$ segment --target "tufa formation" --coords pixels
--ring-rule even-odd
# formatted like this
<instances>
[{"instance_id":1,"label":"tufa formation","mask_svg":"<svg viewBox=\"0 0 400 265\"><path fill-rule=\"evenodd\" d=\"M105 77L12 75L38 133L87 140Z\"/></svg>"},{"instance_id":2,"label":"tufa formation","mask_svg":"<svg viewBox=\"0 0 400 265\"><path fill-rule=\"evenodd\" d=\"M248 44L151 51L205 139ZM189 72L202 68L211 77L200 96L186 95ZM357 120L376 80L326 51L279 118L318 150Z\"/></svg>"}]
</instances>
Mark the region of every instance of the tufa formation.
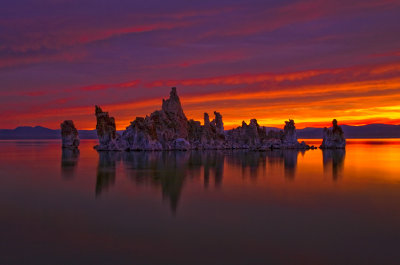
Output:
<instances>
[{"instance_id":1,"label":"tufa formation","mask_svg":"<svg viewBox=\"0 0 400 265\"><path fill-rule=\"evenodd\" d=\"M72 120L65 120L64 122L60 124L61 128L62 148L75 149L77 149L80 143L80 141L77 129L76 129Z\"/></svg>"},{"instance_id":2,"label":"tufa formation","mask_svg":"<svg viewBox=\"0 0 400 265\"><path fill-rule=\"evenodd\" d=\"M256 119L252 119L248 125L243 121L242 126L225 132L222 116L219 112L214 111L214 118L211 122L208 113L204 113L204 122L202 126L199 121L188 120L183 111L182 106L175 87L172 87L169 98L162 101L162 108L145 117L137 117L126 129L121 135L117 134L114 117L109 117L108 112L103 112L100 107L96 106L95 111L97 122L96 128L99 140L99 145L95 146L96 150L130 151L193 150L247 149L254 150L287 149L306 149L315 148L307 145L303 142L299 143L297 139L295 124L293 120L286 121L284 130L278 131L268 131L263 127L259 126Z\"/></svg>"},{"instance_id":3,"label":"tufa formation","mask_svg":"<svg viewBox=\"0 0 400 265\"><path fill-rule=\"evenodd\" d=\"M323 130L323 141L320 147L322 149L341 149L345 148L346 144L346 140L342 129L338 124L336 119L335 118L332 122L332 128L329 129L325 127Z\"/></svg>"}]
</instances>

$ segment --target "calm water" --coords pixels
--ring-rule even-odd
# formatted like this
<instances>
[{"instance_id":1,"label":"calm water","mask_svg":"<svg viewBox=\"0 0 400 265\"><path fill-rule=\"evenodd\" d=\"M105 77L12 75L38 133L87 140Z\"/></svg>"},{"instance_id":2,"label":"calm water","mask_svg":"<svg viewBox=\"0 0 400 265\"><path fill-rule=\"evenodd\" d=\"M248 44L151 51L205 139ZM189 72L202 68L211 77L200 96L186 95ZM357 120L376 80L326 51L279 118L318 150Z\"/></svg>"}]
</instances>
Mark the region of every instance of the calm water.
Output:
<instances>
[{"instance_id":1,"label":"calm water","mask_svg":"<svg viewBox=\"0 0 400 265\"><path fill-rule=\"evenodd\" d=\"M400 140L366 140L350 141L346 151L330 151L312 150L304 152L291 151L257 152L234 151L220 152L136 152L128 153L108 152L98 153L92 149L95 141L83 140L79 153L68 151L62 152L58 141L0 141L0 264L113 264L371 264L400 264Z\"/></svg>"}]
</instances>

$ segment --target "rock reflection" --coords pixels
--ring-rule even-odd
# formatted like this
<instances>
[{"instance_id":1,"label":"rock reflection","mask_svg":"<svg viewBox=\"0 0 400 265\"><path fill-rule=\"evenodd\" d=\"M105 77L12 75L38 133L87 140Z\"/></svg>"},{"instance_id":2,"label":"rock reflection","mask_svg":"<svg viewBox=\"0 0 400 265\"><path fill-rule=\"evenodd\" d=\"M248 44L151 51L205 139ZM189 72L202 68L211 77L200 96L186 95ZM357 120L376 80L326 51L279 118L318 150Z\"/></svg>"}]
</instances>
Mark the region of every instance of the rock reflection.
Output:
<instances>
[{"instance_id":1,"label":"rock reflection","mask_svg":"<svg viewBox=\"0 0 400 265\"><path fill-rule=\"evenodd\" d=\"M219 185L222 181L224 160L223 154L219 152L207 152L194 151L190 152L124 152L122 160L127 174L132 181L137 185L149 185L161 187L163 198L169 200L172 212L176 212L181 193L183 187L186 179L197 178L201 178L201 169L204 168L204 185L207 186L209 181L211 171L214 171L215 185Z\"/></svg>"},{"instance_id":2,"label":"rock reflection","mask_svg":"<svg viewBox=\"0 0 400 265\"><path fill-rule=\"evenodd\" d=\"M115 180L116 172L116 166L117 162L121 160L121 152L106 151L108 152L99 152L99 160L97 170L97 174L95 192L96 196L101 195L102 191L107 189L114 184Z\"/></svg>"},{"instance_id":3,"label":"rock reflection","mask_svg":"<svg viewBox=\"0 0 400 265\"><path fill-rule=\"evenodd\" d=\"M220 187L222 183L223 176L224 160L224 153L221 151L210 151L202 152L198 151L193 153L194 158L193 161L201 166L204 166L204 187L206 188L209 186L210 176L214 174L214 184L216 187Z\"/></svg>"},{"instance_id":4,"label":"rock reflection","mask_svg":"<svg viewBox=\"0 0 400 265\"><path fill-rule=\"evenodd\" d=\"M164 199L169 199L172 211L176 211L181 192L186 175L191 166L188 162L187 164L189 153L187 152L123 152L123 164L129 178L137 185L145 185L149 184L153 186L161 186L162 194Z\"/></svg>"},{"instance_id":5,"label":"rock reflection","mask_svg":"<svg viewBox=\"0 0 400 265\"><path fill-rule=\"evenodd\" d=\"M79 149L72 149L62 148L61 167L61 174L64 179L71 179L75 174L80 154Z\"/></svg>"},{"instance_id":6,"label":"rock reflection","mask_svg":"<svg viewBox=\"0 0 400 265\"><path fill-rule=\"evenodd\" d=\"M284 174L285 178L290 179L294 179L296 174L297 162L298 155L300 151L296 150L274 150L272 151L261 152L243 151L233 151L231 156L229 157L228 162L236 164L242 166L242 175L245 176L246 174L246 169L249 169L250 173L249 174L251 178L257 178L258 175L260 175L260 170L266 171L265 170L268 166L272 167L276 166L284 168Z\"/></svg>"},{"instance_id":7,"label":"rock reflection","mask_svg":"<svg viewBox=\"0 0 400 265\"><path fill-rule=\"evenodd\" d=\"M297 164L299 151L295 150L282 150L282 153L284 165L285 178L290 179L294 179L296 174ZM304 154L304 150L302 153Z\"/></svg>"},{"instance_id":8,"label":"rock reflection","mask_svg":"<svg viewBox=\"0 0 400 265\"><path fill-rule=\"evenodd\" d=\"M250 176L253 179L257 178L261 170L265 170L266 161L267 153L265 152L258 152L243 150L234 150L226 153L227 157L227 163L236 165L241 167L242 171L242 176L245 177L248 171Z\"/></svg>"},{"instance_id":9,"label":"rock reflection","mask_svg":"<svg viewBox=\"0 0 400 265\"><path fill-rule=\"evenodd\" d=\"M342 177L344 167L345 153L345 149L325 149L321 152L323 152L323 164L324 172L327 173L332 167L332 176L333 180L337 180L338 178Z\"/></svg>"},{"instance_id":10,"label":"rock reflection","mask_svg":"<svg viewBox=\"0 0 400 265\"><path fill-rule=\"evenodd\" d=\"M248 175L254 179L258 177L261 173L265 171L268 166L277 166L283 168L285 177L290 179L294 179L296 172L298 155L300 151L296 150L282 150L264 151L256 152L258 151L238 150L231 151L226 151L224 155L228 164L233 164L242 167L242 176L244 177ZM303 154L306 151L302 151Z\"/></svg>"},{"instance_id":11,"label":"rock reflection","mask_svg":"<svg viewBox=\"0 0 400 265\"><path fill-rule=\"evenodd\" d=\"M277 151L260 152L241 150L227 150L225 151L199 151L181 152L177 151L173 152L99 152L99 161L97 173L96 192L97 195L114 183L116 174L116 170L118 161L122 161L123 169L128 177L138 186L153 186L161 189L162 195L165 200L168 200L172 211L176 211L186 181L192 179L201 179L203 177L204 188L208 188L213 181L215 187L221 187L223 179L225 163L238 166L242 169L243 178L248 175L255 180L263 170L264 174L268 166L277 166L284 169L284 176L290 179L294 179L296 173L297 163L297 159L299 151L293 150L275 150Z\"/></svg>"}]
</instances>

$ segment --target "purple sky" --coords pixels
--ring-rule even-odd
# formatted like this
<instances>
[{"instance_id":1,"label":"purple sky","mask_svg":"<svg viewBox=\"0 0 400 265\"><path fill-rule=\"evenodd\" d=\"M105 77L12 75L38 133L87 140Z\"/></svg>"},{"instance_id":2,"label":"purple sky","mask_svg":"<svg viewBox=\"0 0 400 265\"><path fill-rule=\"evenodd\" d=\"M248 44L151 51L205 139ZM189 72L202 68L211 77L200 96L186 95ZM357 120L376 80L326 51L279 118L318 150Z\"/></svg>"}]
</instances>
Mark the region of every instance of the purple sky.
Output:
<instances>
[{"instance_id":1,"label":"purple sky","mask_svg":"<svg viewBox=\"0 0 400 265\"><path fill-rule=\"evenodd\" d=\"M159 108L163 97L168 95L170 86L177 86L186 113L189 118L201 119L203 111L220 110L227 126L239 125L242 119L258 118L263 125L278 125L288 118L293 118L300 124L323 124L335 117L350 124L362 124L370 122L400 123L400 63L400 1L331 1L327 0L303 1L124 1L4 0L0 9L0 128L12 128L22 125L41 125L56 129L63 119L73 119L80 129L93 128L95 124L93 105L98 104L115 116L119 129L129 125L129 121Z\"/></svg>"}]
</instances>

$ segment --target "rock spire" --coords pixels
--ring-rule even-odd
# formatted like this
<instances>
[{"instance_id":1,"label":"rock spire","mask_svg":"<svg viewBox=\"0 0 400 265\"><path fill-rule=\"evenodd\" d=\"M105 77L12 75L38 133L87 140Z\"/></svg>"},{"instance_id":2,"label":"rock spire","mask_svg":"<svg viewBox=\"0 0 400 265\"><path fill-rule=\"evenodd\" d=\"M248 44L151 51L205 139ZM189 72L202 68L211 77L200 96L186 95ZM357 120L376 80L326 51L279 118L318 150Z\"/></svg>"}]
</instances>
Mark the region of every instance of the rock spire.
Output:
<instances>
[{"instance_id":1,"label":"rock spire","mask_svg":"<svg viewBox=\"0 0 400 265\"><path fill-rule=\"evenodd\" d=\"M65 120L64 122L60 124L61 129L62 147L62 148L75 149L79 147L80 141L77 129L76 129L72 120Z\"/></svg>"},{"instance_id":2,"label":"rock spire","mask_svg":"<svg viewBox=\"0 0 400 265\"><path fill-rule=\"evenodd\" d=\"M154 151L161 150L186 150L197 149L201 150L216 149L249 149L258 150L281 149L307 149L314 147L307 146L304 142L298 143L294 120L290 120L285 123L284 130L278 131L267 131L257 123L257 119L252 119L248 125L243 121L243 125L231 130L225 131L222 114L214 110L214 118L211 122L208 113L204 113L204 122L203 126L199 121L188 120L183 110L176 88L174 86L170 92L169 98L162 100L161 110L157 110L145 117L137 117L126 129L121 136L116 132L115 121L107 112L103 112L100 107L96 106L95 111L97 122L96 127L100 145L96 146L96 150L142 150Z\"/></svg>"}]
</instances>

